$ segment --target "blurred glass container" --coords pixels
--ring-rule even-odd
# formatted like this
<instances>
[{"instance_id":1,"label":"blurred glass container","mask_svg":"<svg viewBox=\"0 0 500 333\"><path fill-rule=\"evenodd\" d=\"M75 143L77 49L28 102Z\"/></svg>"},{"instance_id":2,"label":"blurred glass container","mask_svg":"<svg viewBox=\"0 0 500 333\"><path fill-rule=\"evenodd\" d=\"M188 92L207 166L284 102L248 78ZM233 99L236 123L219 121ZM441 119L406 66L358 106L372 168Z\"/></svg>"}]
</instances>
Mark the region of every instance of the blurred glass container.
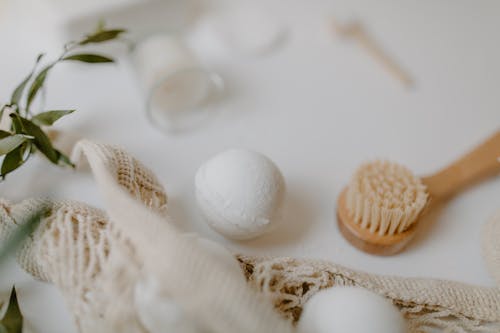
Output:
<instances>
[{"instance_id":1,"label":"blurred glass container","mask_svg":"<svg viewBox=\"0 0 500 333\"><path fill-rule=\"evenodd\" d=\"M220 96L223 90L223 83L221 78L216 74L206 69L181 38L167 34L156 34L138 42L131 55L133 65L146 102L145 107L148 117L155 126L166 132L176 132L196 127L215 112L213 104Z\"/></svg>"}]
</instances>

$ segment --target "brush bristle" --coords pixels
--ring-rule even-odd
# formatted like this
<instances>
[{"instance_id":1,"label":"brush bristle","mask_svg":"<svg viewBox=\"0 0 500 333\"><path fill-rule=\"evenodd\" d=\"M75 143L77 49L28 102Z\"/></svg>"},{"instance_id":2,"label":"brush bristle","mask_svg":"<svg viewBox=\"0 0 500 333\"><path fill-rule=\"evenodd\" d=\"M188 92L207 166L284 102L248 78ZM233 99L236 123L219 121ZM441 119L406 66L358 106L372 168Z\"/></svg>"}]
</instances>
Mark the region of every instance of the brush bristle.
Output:
<instances>
[{"instance_id":1,"label":"brush bristle","mask_svg":"<svg viewBox=\"0 0 500 333\"><path fill-rule=\"evenodd\" d=\"M347 208L355 223L373 233L381 235L391 235L405 231L414 223L425 206L428 199L427 189L420 179L405 167L398 164L386 161L377 161L363 165L356 171L348 187L346 198Z\"/></svg>"}]
</instances>

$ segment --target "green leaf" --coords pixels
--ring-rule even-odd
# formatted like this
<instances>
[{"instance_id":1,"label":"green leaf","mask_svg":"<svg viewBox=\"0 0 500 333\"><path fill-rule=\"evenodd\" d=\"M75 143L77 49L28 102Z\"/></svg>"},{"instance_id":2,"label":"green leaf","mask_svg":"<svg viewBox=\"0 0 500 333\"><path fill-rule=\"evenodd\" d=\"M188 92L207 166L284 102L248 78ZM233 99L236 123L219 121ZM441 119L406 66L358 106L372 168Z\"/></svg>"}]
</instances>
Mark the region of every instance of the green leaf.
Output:
<instances>
[{"instance_id":1,"label":"green leaf","mask_svg":"<svg viewBox=\"0 0 500 333\"><path fill-rule=\"evenodd\" d=\"M112 30L105 30L96 32L95 34L89 35L78 44L83 45L84 45L92 43L99 43L117 38L119 35L125 32L125 30L121 29L114 29Z\"/></svg>"},{"instance_id":2,"label":"green leaf","mask_svg":"<svg viewBox=\"0 0 500 333\"><path fill-rule=\"evenodd\" d=\"M15 149L28 140L32 138L32 137L21 134L14 134L0 139L0 156L7 154Z\"/></svg>"},{"instance_id":3,"label":"green leaf","mask_svg":"<svg viewBox=\"0 0 500 333\"><path fill-rule=\"evenodd\" d=\"M0 139L4 138L8 136L12 135L12 133L1 130L0 131Z\"/></svg>"},{"instance_id":4,"label":"green leaf","mask_svg":"<svg viewBox=\"0 0 500 333\"><path fill-rule=\"evenodd\" d=\"M69 61L67 60L74 61L78 61L88 63L111 63L115 61L111 58L104 56L96 54L75 54L63 58L62 60Z\"/></svg>"},{"instance_id":5,"label":"green leaf","mask_svg":"<svg viewBox=\"0 0 500 333\"><path fill-rule=\"evenodd\" d=\"M41 87L42 87L46 79L47 75L49 71L54 65L55 64L52 64L47 66L42 70L41 70L35 78L29 90L27 99L26 108L28 110Z\"/></svg>"},{"instance_id":6,"label":"green leaf","mask_svg":"<svg viewBox=\"0 0 500 333\"><path fill-rule=\"evenodd\" d=\"M43 217L50 213L51 207L48 203L43 201L38 203L31 212L17 218L15 222L17 226L12 232L9 237L0 243L0 264L3 264L8 257L16 252L23 244L27 237L31 235L35 231Z\"/></svg>"},{"instance_id":7,"label":"green leaf","mask_svg":"<svg viewBox=\"0 0 500 333\"><path fill-rule=\"evenodd\" d=\"M23 163L24 165L23 155L26 148L25 144L18 147L6 155L4 159L3 160L0 172L1 172L1 176L4 180L6 176L6 175L20 167Z\"/></svg>"},{"instance_id":8,"label":"green leaf","mask_svg":"<svg viewBox=\"0 0 500 333\"><path fill-rule=\"evenodd\" d=\"M73 113L76 110L50 110L52 111L48 111L35 115L31 120L31 121L40 126L49 126L53 125L56 121L66 115Z\"/></svg>"},{"instance_id":9,"label":"green leaf","mask_svg":"<svg viewBox=\"0 0 500 333\"><path fill-rule=\"evenodd\" d=\"M73 164L68 156L58 150L56 150L57 155L58 153L59 160L59 164L61 165L65 165L69 166L73 168L75 168L75 165Z\"/></svg>"},{"instance_id":10,"label":"green leaf","mask_svg":"<svg viewBox=\"0 0 500 333\"><path fill-rule=\"evenodd\" d=\"M14 286L11 293L7 310L4 317L0 322L4 330L8 333L22 333L23 323L23 316L20 309L17 298L17 296Z\"/></svg>"},{"instance_id":11,"label":"green leaf","mask_svg":"<svg viewBox=\"0 0 500 333\"><path fill-rule=\"evenodd\" d=\"M56 151L53 147L50 140L41 128L29 120L22 117L18 117L20 120L23 127L26 132L26 134L30 135L34 137L33 142L37 149L47 157L52 163L57 164L59 159Z\"/></svg>"},{"instance_id":12,"label":"green leaf","mask_svg":"<svg viewBox=\"0 0 500 333\"><path fill-rule=\"evenodd\" d=\"M32 77L36 68L36 67L42 58L43 58L44 54L42 53L43 54L39 54L37 58L35 63L35 67L31 73L17 86L13 93L11 97L11 105L14 104L18 105L24 91L25 87L29 81Z\"/></svg>"},{"instance_id":13,"label":"green leaf","mask_svg":"<svg viewBox=\"0 0 500 333\"><path fill-rule=\"evenodd\" d=\"M14 91L11 97L11 104L19 104L19 102L20 100L25 87L31 78L32 77L32 73L31 73L22 81Z\"/></svg>"}]
</instances>

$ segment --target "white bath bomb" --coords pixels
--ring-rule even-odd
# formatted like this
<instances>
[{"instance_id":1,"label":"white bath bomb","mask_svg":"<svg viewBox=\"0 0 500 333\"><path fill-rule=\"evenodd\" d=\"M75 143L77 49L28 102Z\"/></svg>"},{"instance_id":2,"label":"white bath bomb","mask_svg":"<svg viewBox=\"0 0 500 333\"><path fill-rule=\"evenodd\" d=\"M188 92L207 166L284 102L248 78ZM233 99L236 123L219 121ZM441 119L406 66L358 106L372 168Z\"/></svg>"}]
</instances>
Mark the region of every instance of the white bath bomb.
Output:
<instances>
[{"instance_id":1,"label":"white bath bomb","mask_svg":"<svg viewBox=\"0 0 500 333\"><path fill-rule=\"evenodd\" d=\"M195 178L196 196L198 205L210 226L224 236L235 239L248 239L256 237L270 230L279 218L280 209L284 200L285 186L283 176L277 167L270 159L263 155L255 152L241 149L232 149L219 154L202 164L197 173Z\"/></svg>"},{"instance_id":2,"label":"white bath bomb","mask_svg":"<svg viewBox=\"0 0 500 333\"><path fill-rule=\"evenodd\" d=\"M338 332L361 333L408 333L407 323L404 318L395 306L388 300L376 294L366 290L354 287L334 287L318 292L306 303L298 325L300 333L329 333Z\"/></svg>"}]
</instances>

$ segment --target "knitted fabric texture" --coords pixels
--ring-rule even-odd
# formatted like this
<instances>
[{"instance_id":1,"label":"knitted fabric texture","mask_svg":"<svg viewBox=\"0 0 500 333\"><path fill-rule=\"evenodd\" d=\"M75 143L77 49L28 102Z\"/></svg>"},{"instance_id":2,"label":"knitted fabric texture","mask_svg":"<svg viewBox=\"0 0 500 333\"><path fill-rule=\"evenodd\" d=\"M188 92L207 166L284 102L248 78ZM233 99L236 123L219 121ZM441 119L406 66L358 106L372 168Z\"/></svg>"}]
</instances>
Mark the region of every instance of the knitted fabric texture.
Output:
<instances>
[{"instance_id":1,"label":"knitted fabric texture","mask_svg":"<svg viewBox=\"0 0 500 333\"><path fill-rule=\"evenodd\" d=\"M249 332L294 332L292 323L298 321L303 306L318 290L338 285L354 285L365 288L391 299L408 319L413 332L423 332L432 327L444 328L446 332L500 332L500 289L480 287L449 281L381 276L359 272L329 262L286 258L264 258L241 255L237 256L248 283L209 253L192 242L173 226L167 215L167 196L153 173L120 149L83 140L76 147L74 157L82 155L87 159L106 203L106 212L72 201L52 202L41 200L29 200L16 204L0 200L0 239L7 236L22 218L42 205L50 204L51 209L34 233L24 244L18 255L19 264L36 278L53 283L61 289L72 312L80 332L146 332L139 319L134 304L133 293L135 285L141 277L152 276L162 283L159 294L173 299L210 331L220 333ZM498 281L498 234L500 218L487 225L497 231L496 236L485 237L485 255Z\"/></svg>"}]
</instances>

